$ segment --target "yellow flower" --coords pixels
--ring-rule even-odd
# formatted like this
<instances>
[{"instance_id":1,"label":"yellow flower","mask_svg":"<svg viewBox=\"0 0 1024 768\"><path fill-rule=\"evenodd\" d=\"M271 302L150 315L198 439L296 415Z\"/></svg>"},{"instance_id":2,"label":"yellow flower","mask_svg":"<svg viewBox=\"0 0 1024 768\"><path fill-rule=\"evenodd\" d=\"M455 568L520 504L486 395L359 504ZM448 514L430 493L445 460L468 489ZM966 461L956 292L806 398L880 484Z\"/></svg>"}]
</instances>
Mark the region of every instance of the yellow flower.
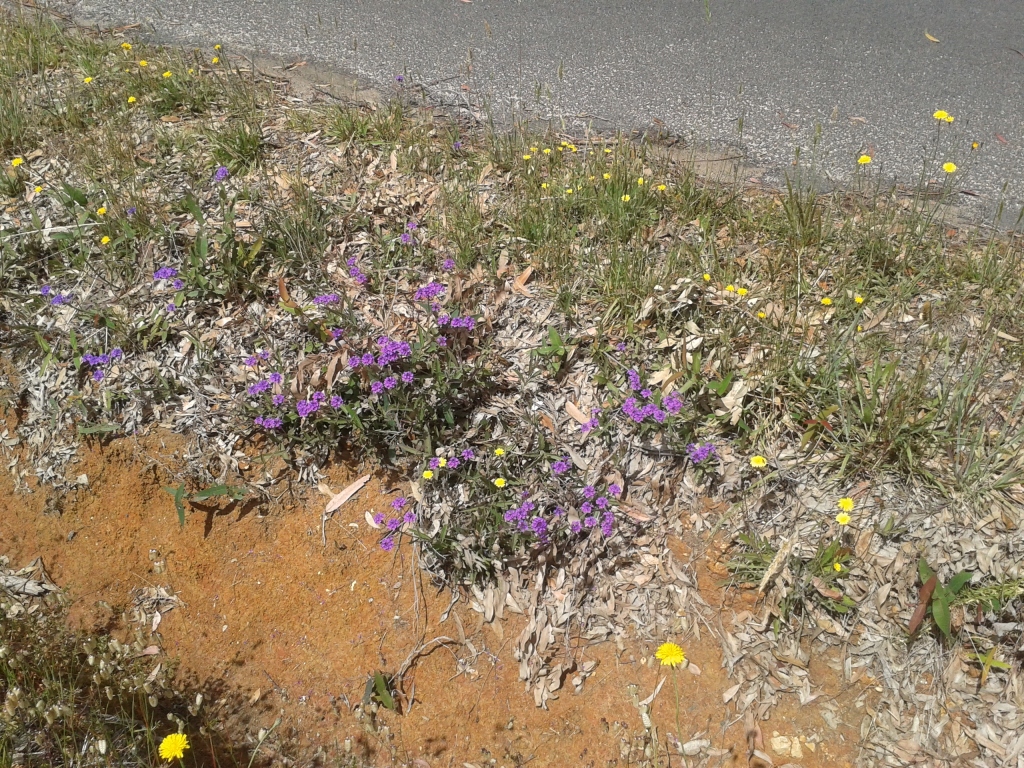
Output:
<instances>
[{"instance_id":1,"label":"yellow flower","mask_svg":"<svg viewBox=\"0 0 1024 768\"><path fill-rule=\"evenodd\" d=\"M726 292L735 292L735 286L731 284L729 284L725 287Z\"/></svg>"},{"instance_id":2,"label":"yellow flower","mask_svg":"<svg viewBox=\"0 0 1024 768\"><path fill-rule=\"evenodd\" d=\"M531 159L532 155L528 154L525 154L521 157L523 157L523 160L527 160L527 161Z\"/></svg>"},{"instance_id":3,"label":"yellow flower","mask_svg":"<svg viewBox=\"0 0 1024 768\"><path fill-rule=\"evenodd\" d=\"M94 79L90 76L83 78L83 83L88 84L92 82Z\"/></svg>"},{"instance_id":4,"label":"yellow flower","mask_svg":"<svg viewBox=\"0 0 1024 768\"><path fill-rule=\"evenodd\" d=\"M129 96L127 100L128 103L131 104L136 102L136 97L132 96Z\"/></svg>"},{"instance_id":5,"label":"yellow flower","mask_svg":"<svg viewBox=\"0 0 1024 768\"><path fill-rule=\"evenodd\" d=\"M569 195L573 194L574 190L571 188L566 188L566 194Z\"/></svg>"},{"instance_id":6,"label":"yellow flower","mask_svg":"<svg viewBox=\"0 0 1024 768\"><path fill-rule=\"evenodd\" d=\"M858 164L863 165L870 164L872 161L872 157L866 154L862 154L858 159Z\"/></svg>"},{"instance_id":7,"label":"yellow flower","mask_svg":"<svg viewBox=\"0 0 1024 768\"><path fill-rule=\"evenodd\" d=\"M564 151L564 147L563 146L559 146L558 148L557 146L557 151L561 152Z\"/></svg>"},{"instance_id":8,"label":"yellow flower","mask_svg":"<svg viewBox=\"0 0 1024 768\"><path fill-rule=\"evenodd\" d=\"M159 748L159 754L161 758L170 761L174 759L182 759L184 755L184 750L190 748L186 734L175 733L167 736L161 741Z\"/></svg>"},{"instance_id":9,"label":"yellow flower","mask_svg":"<svg viewBox=\"0 0 1024 768\"><path fill-rule=\"evenodd\" d=\"M166 78L170 78L172 76L172 72L170 71L167 71L163 72L162 77Z\"/></svg>"},{"instance_id":10,"label":"yellow flower","mask_svg":"<svg viewBox=\"0 0 1024 768\"><path fill-rule=\"evenodd\" d=\"M861 332L863 331L863 327L862 325L858 325L856 330L858 331L856 332Z\"/></svg>"},{"instance_id":11,"label":"yellow flower","mask_svg":"<svg viewBox=\"0 0 1024 768\"><path fill-rule=\"evenodd\" d=\"M657 190L662 192L666 191L667 187L665 184L661 184L657 186Z\"/></svg>"},{"instance_id":12,"label":"yellow flower","mask_svg":"<svg viewBox=\"0 0 1024 768\"><path fill-rule=\"evenodd\" d=\"M140 67L147 67L149 63L145 60L140 60L138 63Z\"/></svg>"},{"instance_id":13,"label":"yellow flower","mask_svg":"<svg viewBox=\"0 0 1024 768\"><path fill-rule=\"evenodd\" d=\"M128 51L132 49L132 45L131 44L127 42L123 42L120 47L124 50Z\"/></svg>"},{"instance_id":14,"label":"yellow flower","mask_svg":"<svg viewBox=\"0 0 1024 768\"><path fill-rule=\"evenodd\" d=\"M944 120L950 116L945 110L938 110L932 114L934 119L940 120Z\"/></svg>"},{"instance_id":15,"label":"yellow flower","mask_svg":"<svg viewBox=\"0 0 1024 768\"><path fill-rule=\"evenodd\" d=\"M639 186L643 186L644 182L645 183L643 178L641 177L637 179L637 185Z\"/></svg>"},{"instance_id":16,"label":"yellow flower","mask_svg":"<svg viewBox=\"0 0 1024 768\"><path fill-rule=\"evenodd\" d=\"M758 311L756 316L760 319L765 319L767 314L763 311Z\"/></svg>"},{"instance_id":17,"label":"yellow flower","mask_svg":"<svg viewBox=\"0 0 1024 768\"><path fill-rule=\"evenodd\" d=\"M705 282L709 282L711 279L711 275L708 273L703 273L702 277Z\"/></svg>"},{"instance_id":18,"label":"yellow flower","mask_svg":"<svg viewBox=\"0 0 1024 768\"><path fill-rule=\"evenodd\" d=\"M499 457L505 455L506 452L504 448L500 447L499 447L494 450L494 455Z\"/></svg>"},{"instance_id":19,"label":"yellow flower","mask_svg":"<svg viewBox=\"0 0 1024 768\"><path fill-rule=\"evenodd\" d=\"M832 299L829 297L823 297L821 300L821 304L824 306L830 306L832 303Z\"/></svg>"},{"instance_id":20,"label":"yellow flower","mask_svg":"<svg viewBox=\"0 0 1024 768\"><path fill-rule=\"evenodd\" d=\"M621 201L626 202L628 203L631 199L631 198L629 194L625 194L621 196Z\"/></svg>"},{"instance_id":21,"label":"yellow flower","mask_svg":"<svg viewBox=\"0 0 1024 768\"><path fill-rule=\"evenodd\" d=\"M951 115L947 115L944 119L945 122L950 123L954 122L955 118Z\"/></svg>"},{"instance_id":22,"label":"yellow flower","mask_svg":"<svg viewBox=\"0 0 1024 768\"><path fill-rule=\"evenodd\" d=\"M767 459L763 456L759 455L755 455L750 458L750 463L752 467L759 469L765 468L767 465Z\"/></svg>"},{"instance_id":23,"label":"yellow flower","mask_svg":"<svg viewBox=\"0 0 1024 768\"><path fill-rule=\"evenodd\" d=\"M212 58L211 63L214 64L218 64L220 61L219 57L216 57L216 56Z\"/></svg>"},{"instance_id":24,"label":"yellow flower","mask_svg":"<svg viewBox=\"0 0 1024 768\"><path fill-rule=\"evenodd\" d=\"M438 459L438 466L442 468L444 468L447 464L447 460L442 457Z\"/></svg>"},{"instance_id":25,"label":"yellow flower","mask_svg":"<svg viewBox=\"0 0 1024 768\"><path fill-rule=\"evenodd\" d=\"M860 305L864 303L864 298L858 294L854 294L854 300L856 304Z\"/></svg>"},{"instance_id":26,"label":"yellow flower","mask_svg":"<svg viewBox=\"0 0 1024 768\"><path fill-rule=\"evenodd\" d=\"M840 563L836 562L834 564L833 562L833 567L834 571L839 572L843 571L842 570L842 566Z\"/></svg>"},{"instance_id":27,"label":"yellow flower","mask_svg":"<svg viewBox=\"0 0 1024 768\"><path fill-rule=\"evenodd\" d=\"M500 477L493 480L494 485L499 488L504 488L506 485L506 478Z\"/></svg>"},{"instance_id":28,"label":"yellow flower","mask_svg":"<svg viewBox=\"0 0 1024 768\"><path fill-rule=\"evenodd\" d=\"M546 183L542 183L541 186L542 189L547 189L549 185Z\"/></svg>"},{"instance_id":29,"label":"yellow flower","mask_svg":"<svg viewBox=\"0 0 1024 768\"><path fill-rule=\"evenodd\" d=\"M685 654L682 648L676 644L669 642L660 645L655 655L660 662L662 666L669 666L675 668L685 663L686 659Z\"/></svg>"},{"instance_id":30,"label":"yellow flower","mask_svg":"<svg viewBox=\"0 0 1024 768\"><path fill-rule=\"evenodd\" d=\"M571 144L569 144L568 147L573 153L577 152L577 148L575 145Z\"/></svg>"},{"instance_id":31,"label":"yellow flower","mask_svg":"<svg viewBox=\"0 0 1024 768\"><path fill-rule=\"evenodd\" d=\"M853 511L854 507L854 500L850 497L844 497L839 499L838 504L839 509L844 512L849 512Z\"/></svg>"},{"instance_id":32,"label":"yellow flower","mask_svg":"<svg viewBox=\"0 0 1024 768\"><path fill-rule=\"evenodd\" d=\"M100 242L101 242L102 245L106 245L110 243L110 237L108 236L103 236Z\"/></svg>"},{"instance_id":33,"label":"yellow flower","mask_svg":"<svg viewBox=\"0 0 1024 768\"><path fill-rule=\"evenodd\" d=\"M221 50L221 46L220 44L216 44L214 47L215 50Z\"/></svg>"},{"instance_id":34,"label":"yellow flower","mask_svg":"<svg viewBox=\"0 0 1024 768\"><path fill-rule=\"evenodd\" d=\"M102 216L106 214L107 210L103 205L96 210L97 215Z\"/></svg>"},{"instance_id":35,"label":"yellow flower","mask_svg":"<svg viewBox=\"0 0 1024 768\"><path fill-rule=\"evenodd\" d=\"M433 471L429 470L425 470L422 474L422 477L427 480L429 480L433 479L434 475Z\"/></svg>"},{"instance_id":36,"label":"yellow flower","mask_svg":"<svg viewBox=\"0 0 1024 768\"><path fill-rule=\"evenodd\" d=\"M840 512L835 519L837 523L841 526L845 526L849 524L851 520L851 518L849 514L845 512Z\"/></svg>"},{"instance_id":37,"label":"yellow flower","mask_svg":"<svg viewBox=\"0 0 1024 768\"><path fill-rule=\"evenodd\" d=\"M547 155L551 153L551 149L550 148L546 148L542 150L543 154Z\"/></svg>"},{"instance_id":38,"label":"yellow flower","mask_svg":"<svg viewBox=\"0 0 1024 768\"><path fill-rule=\"evenodd\" d=\"M41 193L43 191L43 187L41 186L36 186L33 191L37 194Z\"/></svg>"},{"instance_id":39,"label":"yellow flower","mask_svg":"<svg viewBox=\"0 0 1024 768\"><path fill-rule=\"evenodd\" d=\"M11 166L13 167L17 167L23 164L23 158L19 157L15 158L11 160Z\"/></svg>"},{"instance_id":40,"label":"yellow flower","mask_svg":"<svg viewBox=\"0 0 1024 768\"><path fill-rule=\"evenodd\" d=\"M538 150L538 148L536 147L530 147L530 152L532 153L536 153Z\"/></svg>"},{"instance_id":41,"label":"yellow flower","mask_svg":"<svg viewBox=\"0 0 1024 768\"><path fill-rule=\"evenodd\" d=\"M948 174L952 174L957 170L957 166L951 162L945 162L942 167L943 171Z\"/></svg>"},{"instance_id":42,"label":"yellow flower","mask_svg":"<svg viewBox=\"0 0 1024 768\"><path fill-rule=\"evenodd\" d=\"M609 173L605 173L604 172L603 177L605 180L609 180L611 178L611 174Z\"/></svg>"},{"instance_id":43,"label":"yellow flower","mask_svg":"<svg viewBox=\"0 0 1024 768\"><path fill-rule=\"evenodd\" d=\"M971 146L972 150L977 150L980 146L979 142L975 141L974 143L973 141Z\"/></svg>"},{"instance_id":44,"label":"yellow flower","mask_svg":"<svg viewBox=\"0 0 1024 768\"><path fill-rule=\"evenodd\" d=\"M747 295L748 291L748 289L742 287L737 289L737 294L741 297Z\"/></svg>"},{"instance_id":45,"label":"yellow flower","mask_svg":"<svg viewBox=\"0 0 1024 768\"><path fill-rule=\"evenodd\" d=\"M605 154L610 154L612 151L612 149L610 148L605 148L604 151Z\"/></svg>"}]
</instances>

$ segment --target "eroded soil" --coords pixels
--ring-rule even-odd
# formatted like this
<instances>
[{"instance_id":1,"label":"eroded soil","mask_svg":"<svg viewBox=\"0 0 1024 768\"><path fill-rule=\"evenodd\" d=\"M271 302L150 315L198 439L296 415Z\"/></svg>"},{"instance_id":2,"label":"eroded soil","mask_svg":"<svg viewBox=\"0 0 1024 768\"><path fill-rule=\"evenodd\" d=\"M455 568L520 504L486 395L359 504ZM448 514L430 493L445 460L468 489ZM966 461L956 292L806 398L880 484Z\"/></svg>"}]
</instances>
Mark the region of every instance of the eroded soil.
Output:
<instances>
[{"instance_id":1,"label":"eroded soil","mask_svg":"<svg viewBox=\"0 0 1024 768\"><path fill-rule=\"evenodd\" d=\"M630 689L643 699L652 692L665 671L652 663L655 643L633 640L620 647L611 642L576 650L577 661L593 659L600 664L579 695L568 680L548 711L536 708L520 682L509 646L520 629L515 617L491 626L460 600L442 625L439 620L451 602L450 592L436 588L414 568L407 544L388 554L378 547L379 533L366 524L366 512L382 511L401 489L377 474L327 525L327 547L321 541L321 515L326 498L318 492L287 494L277 503L191 508L181 529L172 497L164 490L180 454L181 438L164 432L138 441L124 440L84 447L72 475L87 474L89 485L64 497L57 515L44 490L16 495L10 476L0 478L0 550L17 567L40 555L52 579L68 591L74 620L83 627L104 626L126 636L140 628L127 625L123 614L136 588L166 584L184 603L164 616L152 639L148 625L143 634L181 664L179 673L214 691L232 691L244 704L236 719L255 728L282 716L281 729L309 753L322 746L329 756L349 738L374 764L391 765L422 758L430 765L622 766L637 762L642 753L626 748L644 732ZM747 747L742 719L722 696L735 682L724 674L718 642L705 631L699 639L679 639L699 673L678 672L681 741L707 737L721 753L710 765L747 765ZM767 741L775 731L812 742L800 759L776 756L776 763L838 767L855 761L857 733L853 727L830 731L811 703L804 707L788 696L761 726ZM384 711L377 721L387 727L373 734L355 720L349 705L361 701L368 675L375 670L394 672L420 643L442 635L455 640L415 660L404 687L414 700L403 716ZM841 686L840 661L812 657L810 672L815 689L850 711L844 722L859 723L853 700L861 691ZM653 720L661 732L676 732L672 677L653 704ZM709 579L702 587L709 602L728 614L753 607L747 596L732 605ZM337 466L329 472L329 485L337 492L363 472Z\"/></svg>"}]
</instances>

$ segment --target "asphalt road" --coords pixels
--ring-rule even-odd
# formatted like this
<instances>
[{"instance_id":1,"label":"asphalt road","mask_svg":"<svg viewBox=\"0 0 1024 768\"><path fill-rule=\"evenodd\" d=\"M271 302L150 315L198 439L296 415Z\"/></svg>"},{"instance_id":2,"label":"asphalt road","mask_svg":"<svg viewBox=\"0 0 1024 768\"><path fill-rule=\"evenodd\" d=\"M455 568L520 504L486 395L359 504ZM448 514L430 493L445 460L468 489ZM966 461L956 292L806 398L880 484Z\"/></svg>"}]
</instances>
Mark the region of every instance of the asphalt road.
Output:
<instances>
[{"instance_id":1,"label":"asphalt road","mask_svg":"<svg viewBox=\"0 0 1024 768\"><path fill-rule=\"evenodd\" d=\"M963 199L990 213L1005 198L1012 222L1024 201L1024 1L1008 0L710 0L710 21L700 0L299 0L76 0L77 16L109 25L139 22L155 39L311 61L356 73L387 93L399 73L430 86L440 100L486 104L501 119L513 113L551 118L578 129L582 124L630 129L661 125L696 146L740 151L774 183L792 166L797 149L830 179L848 181L862 152L873 156L870 172L906 182L920 180L926 159L934 159L928 178L943 177L936 165L948 160L957 163L960 186L980 196ZM957 119L941 128L930 115L943 108Z\"/></svg>"}]
</instances>

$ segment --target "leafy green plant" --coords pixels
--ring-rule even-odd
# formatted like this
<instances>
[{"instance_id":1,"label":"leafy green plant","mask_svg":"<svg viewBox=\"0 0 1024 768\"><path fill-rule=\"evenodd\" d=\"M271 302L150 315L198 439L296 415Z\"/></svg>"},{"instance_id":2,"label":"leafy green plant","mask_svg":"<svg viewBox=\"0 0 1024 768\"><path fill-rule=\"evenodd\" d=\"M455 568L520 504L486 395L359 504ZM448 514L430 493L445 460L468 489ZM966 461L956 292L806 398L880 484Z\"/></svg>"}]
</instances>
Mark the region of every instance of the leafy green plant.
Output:
<instances>
[{"instance_id":1,"label":"leafy green plant","mask_svg":"<svg viewBox=\"0 0 1024 768\"><path fill-rule=\"evenodd\" d=\"M908 627L908 632L912 637L921 626L926 616L930 616L947 640L951 639L951 621L950 608L956 596L970 581L973 575L970 571L962 571L952 577L948 583L944 585L939 582L937 574L930 568L924 558L920 558L918 565L919 577L922 583L919 602Z\"/></svg>"}]
</instances>

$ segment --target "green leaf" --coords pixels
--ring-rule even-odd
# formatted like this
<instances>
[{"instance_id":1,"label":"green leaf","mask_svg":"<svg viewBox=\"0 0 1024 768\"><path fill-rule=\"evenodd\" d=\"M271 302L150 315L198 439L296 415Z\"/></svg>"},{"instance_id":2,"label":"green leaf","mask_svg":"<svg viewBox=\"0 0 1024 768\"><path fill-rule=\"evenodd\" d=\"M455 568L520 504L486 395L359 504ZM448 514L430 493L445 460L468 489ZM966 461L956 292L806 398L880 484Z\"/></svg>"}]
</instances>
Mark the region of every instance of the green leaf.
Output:
<instances>
[{"instance_id":1,"label":"green leaf","mask_svg":"<svg viewBox=\"0 0 1024 768\"><path fill-rule=\"evenodd\" d=\"M374 675L374 684L378 701L385 707L392 710L396 709L395 702L388 689L387 681L382 673L378 671Z\"/></svg>"},{"instance_id":2,"label":"green leaf","mask_svg":"<svg viewBox=\"0 0 1024 768\"><path fill-rule=\"evenodd\" d=\"M707 382L707 386L720 397L724 396L730 389L733 376L730 372L723 380L715 382L709 381Z\"/></svg>"},{"instance_id":3,"label":"green leaf","mask_svg":"<svg viewBox=\"0 0 1024 768\"><path fill-rule=\"evenodd\" d=\"M64 182L62 185L64 192L70 200L84 208L88 207L88 200L86 194L81 190Z\"/></svg>"},{"instance_id":4,"label":"green leaf","mask_svg":"<svg viewBox=\"0 0 1024 768\"><path fill-rule=\"evenodd\" d=\"M173 496L178 517L180 527L184 528L185 522L185 510L184 505L185 483L181 482L177 488L163 487L164 490Z\"/></svg>"},{"instance_id":5,"label":"green leaf","mask_svg":"<svg viewBox=\"0 0 1024 768\"><path fill-rule=\"evenodd\" d=\"M934 573L923 558L921 558L918 563L919 575L922 584L926 583Z\"/></svg>"},{"instance_id":6,"label":"green leaf","mask_svg":"<svg viewBox=\"0 0 1024 768\"><path fill-rule=\"evenodd\" d=\"M946 589L950 595L955 595L971 580L973 573L966 571L962 571L955 576L954 576L946 586Z\"/></svg>"},{"instance_id":7,"label":"green leaf","mask_svg":"<svg viewBox=\"0 0 1024 768\"><path fill-rule=\"evenodd\" d=\"M225 484L219 484L200 491L192 497L192 501L202 501L214 497L227 496L237 501L244 497L248 491L243 487L230 486Z\"/></svg>"},{"instance_id":8,"label":"green leaf","mask_svg":"<svg viewBox=\"0 0 1024 768\"><path fill-rule=\"evenodd\" d=\"M950 616L949 605L947 600L941 598L937 599L933 595L932 606L932 612L933 618L936 624L948 639L951 635L950 630Z\"/></svg>"}]
</instances>

